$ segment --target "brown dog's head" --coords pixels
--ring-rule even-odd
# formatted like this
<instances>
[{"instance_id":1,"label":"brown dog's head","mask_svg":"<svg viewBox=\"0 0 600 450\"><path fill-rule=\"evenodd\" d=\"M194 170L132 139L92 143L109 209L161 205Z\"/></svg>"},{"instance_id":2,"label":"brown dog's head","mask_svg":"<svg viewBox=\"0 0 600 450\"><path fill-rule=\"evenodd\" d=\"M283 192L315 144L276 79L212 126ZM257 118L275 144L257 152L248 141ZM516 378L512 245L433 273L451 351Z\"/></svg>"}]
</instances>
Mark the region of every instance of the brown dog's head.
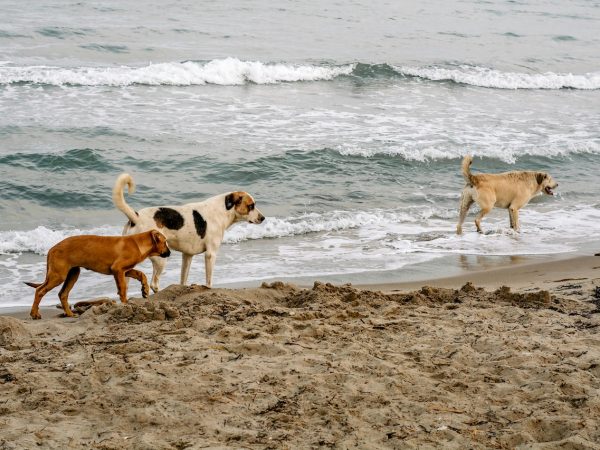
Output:
<instances>
[{"instance_id":1,"label":"brown dog's head","mask_svg":"<svg viewBox=\"0 0 600 450\"><path fill-rule=\"evenodd\" d=\"M167 239L163 234L155 230L150 231L153 244L153 248L150 256L159 256L164 258L169 257L171 253L169 248L167 244Z\"/></svg>"},{"instance_id":2,"label":"brown dog's head","mask_svg":"<svg viewBox=\"0 0 600 450\"><path fill-rule=\"evenodd\" d=\"M559 185L548 173L542 172L536 173L536 180L539 186L541 191L548 195L554 195L553 189L554 189Z\"/></svg>"},{"instance_id":3,"label":"brown dog's head","mask_svg":"<svg viewBox=\"0 0 600 450\"><path fill-rule=\"evenodd\" d=\"M258 224L262 223L265 219L265 216L256 208L254 199L251 195L245 192L240 191L227 194L225 198L225 206L227 210L233 209L236 217L236 221L240 221L245 220L251 223Z\"/></svg>"}]
</instances>

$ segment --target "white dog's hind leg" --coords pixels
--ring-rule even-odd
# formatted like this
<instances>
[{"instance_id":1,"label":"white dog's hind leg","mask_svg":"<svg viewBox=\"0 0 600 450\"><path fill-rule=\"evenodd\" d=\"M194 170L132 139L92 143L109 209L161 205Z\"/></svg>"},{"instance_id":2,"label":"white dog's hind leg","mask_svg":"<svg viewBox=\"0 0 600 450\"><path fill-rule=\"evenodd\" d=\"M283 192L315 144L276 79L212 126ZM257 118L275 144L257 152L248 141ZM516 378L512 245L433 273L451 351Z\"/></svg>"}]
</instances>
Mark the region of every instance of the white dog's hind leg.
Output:
<instances>
[{"instance_id":1,"label":"white dog's hind leg","mask_svg":"<svg viewBox=\"0 0 600 450\"><path fill-rule=\"evenodd\" d=\"M459 221L456 228L456 232L458 235L462 234L462 225L471 206L474 202L470 192L468 193L466 189L462 191L460 205Z\"/></svg>"},{"instance_id":2,"label":"white dog's hind leg","mask_svg":"<svg viewBox=\"0 0 600 450\"><path fill-rule=\"evenodd\" d=\"M153 271L152 278L150 286L152 290L156 293L159 289L159 283L160 277L162 273L167 262L168 259L157 256L153 256L155 257L150 257L153 267Z\"/></svg>"},{"instance_id":3,"label":"white dog's hind leg","mask_svg":"<svg viewBox=\"0 0 600 450\"><path fill-rule=\"evenodd\" d=\"M206 251L205 256L205 262L206 282L206 286L209 288L213 287L212 286L212 274L213 270L216 260L216 253L211 253L213 252Z\"/></svg>"},{"instance_id":4,"label":"white dog's hind leg","mask_svg":"<svg viewBox=\"0 0 600 450\"><path fill-rule=\"evenodd\" d=\"M180 284L185 285L186 285L193 257L193 255L182 253L182 260L181 273Z\"/></svg>"}]
</instances>

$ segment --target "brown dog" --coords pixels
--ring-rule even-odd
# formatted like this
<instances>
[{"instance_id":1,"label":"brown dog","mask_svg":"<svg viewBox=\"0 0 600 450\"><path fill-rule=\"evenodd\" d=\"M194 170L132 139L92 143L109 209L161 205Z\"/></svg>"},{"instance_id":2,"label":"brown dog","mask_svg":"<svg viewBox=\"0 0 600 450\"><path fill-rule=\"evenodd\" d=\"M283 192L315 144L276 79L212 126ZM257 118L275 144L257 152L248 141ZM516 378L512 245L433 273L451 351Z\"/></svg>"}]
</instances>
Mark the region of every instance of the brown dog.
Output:
<instances>
[{"instance_id":1,"label":"brown dog","mask_svg":"<svg viewBox=\"0 0 600 450\"><path fill-rule=\"evenodd\" d=\"M515 171L496 174L471 174L470 167L473 157L465 156L462 163L462 171L466 184L462 192L461 199L459 219L457 226L457 234L462 234L462 225L469 209L473 203L477 202L481 209L475 220L477 231L481 233L481 219L495 207L505 208L509 210L510 225L515 231L519 231L518 213L519 209L526 205L534 195L543 192L548 195L554 195L553 191L558 185L548 173L531 171Z\"/></svg>"},{"instance_id":2,"label":"brown dog","mask_svg":"<svg viewBox=\"0 0 600 450\"><path fill-rule=\"evenodd\" d=\"M34 301L30 314L33 319L42 319L39 310L39 304L43 296L53 288L64 282L59 294L58 293L65 315L70 317L74 316L68 304L68 295L78 278L81 267L100 273L114 276L121 302L127 303L127 283L125 277L135 278L142 283L142 294L144 298L148 296L149 288L145 274L138 270L134 270L134 266L150 256L168 257L170 253L165 236L156 230L127 236L116 237L88 235L74 236L63 240L49 250L47 258L47 270L45 282L39 284L26 282L26 284L36 289Z\"/></svg>"}]
</instances>

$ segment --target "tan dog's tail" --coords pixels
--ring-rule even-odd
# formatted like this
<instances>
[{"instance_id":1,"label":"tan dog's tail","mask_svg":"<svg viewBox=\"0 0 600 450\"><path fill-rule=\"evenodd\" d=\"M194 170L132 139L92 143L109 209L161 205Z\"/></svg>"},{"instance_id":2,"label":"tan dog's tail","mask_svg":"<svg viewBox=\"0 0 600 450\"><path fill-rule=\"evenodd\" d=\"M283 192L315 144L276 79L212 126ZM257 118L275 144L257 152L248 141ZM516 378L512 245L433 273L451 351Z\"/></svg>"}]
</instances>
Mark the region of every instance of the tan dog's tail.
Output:
<instances>
[{"instance_id":1,"label":"tan dog's tail","mask_svg":"<svg viewBox=\"0 0 600 450\"><path fill-rule=\"evenodd\" d=\"M129 194L133 194L135 191L135 184L132 177L126 173L122 173L117 179L113 188L113 192L112 196L114 205L122 212L126 215L132 224L135 225L137 221L138 217L137 213L126 203L124 196L124 188L127 184Z\"/></svg>"},{"instance_id":2,"label":"tan dog's tail","mask_svg":"<svg viewBox=\"0 0 600 450\"><path fill-rule=\"evenodd\" d=\"M23 282L27 285L31 287L35 288L39 287L42 283L37 283L27 282Z\"/></svg>"},{"instance_id":3,"label":"tan dog's tail","mask_svg":"<svg viewBox=\"0 0 600 450\"><path fill-rule=\"evenodd\" d=\"M472 165L473 157L470 155L468 155L463 158L462 165L462 173L466 183L469 185L473 185L474 183L473 177L471 172L470 169L471 163Z\"/></svg>"}]
</instances>

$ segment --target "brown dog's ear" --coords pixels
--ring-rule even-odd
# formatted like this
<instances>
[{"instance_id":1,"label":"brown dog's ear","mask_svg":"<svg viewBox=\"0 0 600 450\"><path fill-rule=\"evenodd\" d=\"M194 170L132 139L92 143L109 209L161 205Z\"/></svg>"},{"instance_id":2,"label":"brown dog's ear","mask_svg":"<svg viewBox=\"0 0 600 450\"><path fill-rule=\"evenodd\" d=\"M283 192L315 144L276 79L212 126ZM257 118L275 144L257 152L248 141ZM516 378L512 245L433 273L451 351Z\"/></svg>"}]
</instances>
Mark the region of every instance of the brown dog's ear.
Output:
<instances>
[{"instance_id":1,"label":"brown dog's ear","mask_svg":"<svg viewBox=\"0 0 600 450\"><path fill-rule=\"evenodd\" d=\"M160 242L162 234L159 232L155 230L152 230L151 233L152 240L154 244L154 245L158 245Z\"/></svg>"},{"instance_id":2,"label":"brown dog's ear","mask_svg":"<svg viewBox=\"0 0 600 450\"><path fill-rule=\"evenodd\" d=\"M235 206L237 206L242 202L243 196L243 195L238 192L232 192L225 197L225 205L227 210L229 210Z\"/></svg>"},{"instance_id":3,"label":"brown dog's ear","mask_svg":"<svg viewBox=\"0 0 600 450\"><path fill-rule=\"evenodd\" d=\"M547 174L545 173L537 173L536 176L536 180L538 184L540 184L544 181L543 180L547 178Z\"/></svg>"}]
</instances>

